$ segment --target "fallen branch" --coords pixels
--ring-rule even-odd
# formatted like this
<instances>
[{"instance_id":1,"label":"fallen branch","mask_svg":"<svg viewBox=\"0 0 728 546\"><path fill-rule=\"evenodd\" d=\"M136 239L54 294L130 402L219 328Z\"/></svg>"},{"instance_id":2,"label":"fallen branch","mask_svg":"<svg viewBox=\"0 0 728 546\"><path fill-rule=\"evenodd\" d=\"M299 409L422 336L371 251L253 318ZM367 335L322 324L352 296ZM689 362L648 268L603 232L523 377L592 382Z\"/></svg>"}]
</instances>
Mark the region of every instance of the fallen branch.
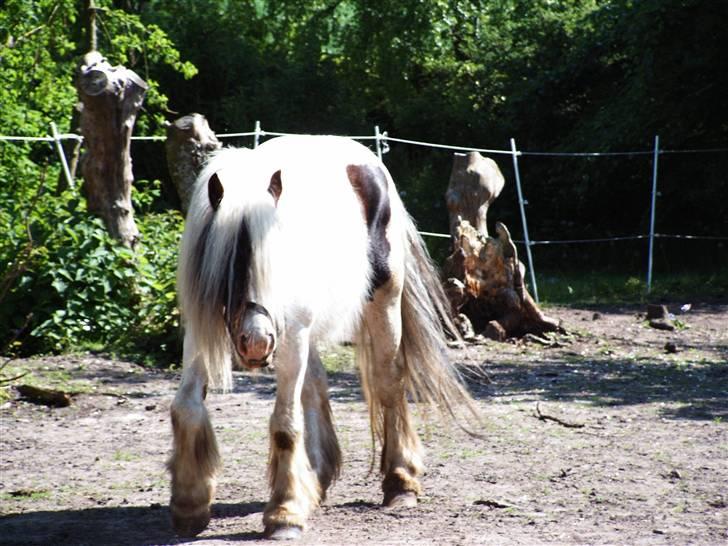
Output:
<instances>
[{"instance_id":1,"label":"fallen branch","mask_svg":"<svg viewBox=\"0 0 728 546\"><path fill-rule=\"evenodd\" d=\"M54 407L68 407L71 403L71 397L68 393L26 385L20 385L15 387L20 394L27 400L32 403Z\"/></svg>"},{"instance_id":2,"label":"fallen branch","mask_svg":"<svg viewBox=\"0 0 728 546\"><path fill-rule=\"evenodd\" d=\"M573 423L565 421L553 416L542 413L540 409L540 404L541 403L537 402L536 407L536 413L535 415L539 420L544 421L548 420L555 422L565 427L570 428L583 428L585 425L581 423Z\"/></svg>"}]
</instances>

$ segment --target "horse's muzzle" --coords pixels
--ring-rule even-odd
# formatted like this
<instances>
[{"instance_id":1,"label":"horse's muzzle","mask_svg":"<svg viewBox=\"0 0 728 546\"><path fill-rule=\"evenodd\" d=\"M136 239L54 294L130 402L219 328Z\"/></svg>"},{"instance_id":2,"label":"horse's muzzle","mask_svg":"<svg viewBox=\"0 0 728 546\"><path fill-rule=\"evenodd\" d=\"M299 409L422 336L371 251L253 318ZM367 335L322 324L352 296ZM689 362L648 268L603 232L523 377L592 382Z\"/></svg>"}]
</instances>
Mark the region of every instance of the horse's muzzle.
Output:
<instances>
[{"instance_id":1,"label":"horse's muzzle","mask_svg":"<svg viewBox=\"0 0 728 546\"><path fill-rule=\"evenodd\" d=\"M241 334L236 345L237 352L243 364L248 368L260 368L268 366L271 362L273 353L275 349L275 335L256 332L251 334Z\"/></svg>"},{"instance_id":2,"label":"horse's muzzle","mask_svg":"<svg viewBox=\"0 0 728 546\"><path fill-rule=\"evenodd\" d=\"M269 314L263 307L256 304L249 304L246 308L237 334L233 336L237 353L244 366L248 368L260 368L270 365L276 346L276 334L273 322Z\"/></svg>"}]
</instances>

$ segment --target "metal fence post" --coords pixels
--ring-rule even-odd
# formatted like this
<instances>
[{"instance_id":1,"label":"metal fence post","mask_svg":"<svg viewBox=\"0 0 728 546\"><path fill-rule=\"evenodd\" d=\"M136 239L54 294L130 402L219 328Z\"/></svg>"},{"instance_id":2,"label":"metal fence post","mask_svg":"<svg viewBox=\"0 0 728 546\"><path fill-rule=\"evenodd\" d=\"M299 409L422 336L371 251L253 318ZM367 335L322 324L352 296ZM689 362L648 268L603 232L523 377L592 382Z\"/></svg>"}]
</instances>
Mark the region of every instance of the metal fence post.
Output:
<instances>
[{"instance_id":1,"label":"metal fence post","mask_svg":"<svg viewBox=\"0 0 728 546\"><path fill-rule=\"evenodd\" d=\"M256 120L255 124L254 135L254 143L253 147L256 148L258 147L261 134L261 128L260 121Z\"/></svg>"},{"instance_id":2,"label":"metal fence post","mask_svg":"<svg viewBox=\"0 0 728 546\"><path fill-rule=\"evenodd\" d=\"M655 215L657 191L658 160L659 156L659 135L656 135L654 140L653 163L652 183L649 237L648 260L647 287L647 294L651 293L653 269L653 261L655 230Z\"/></svg>"},{"instance_id":3,"label":"metal fence post","mask_svg":"<svg viewBox=\"0 0 728 546\"><path fill-rule=\"evenodd\" d=\"M75 185L72 177L63 148L60 135L59 134L55 122L50 123L53 138L61 163L64 175L69 188L75 189Z\"/></svg>"},{"instance_id":4,"label":"metal fence post","mask_svg":"<svg viewBox=\"0 0 728 546\"><path fill-rule=\"evenodd\" d=\"M375 128L375 140L377 155L380 161L382 161L381 135L380 130L378 125L376 125Z\"/></svg>"},{"instance_id":5,"label":"metal fence post","mask_svg":"<svg viewBox=\"0 0 728 546\"><path fill-rule=\"evenodd\" d=\"M525 211L525 204L527 204L523 197L521 185L518 158L520 154L517 150L515 141L512 137L510 140L516 183L518 198L526 248L529 269L533 291L533 295L536 302L539 303L539 299L531 248L531 242L529 236Z\"/></svg>"}]
</instances>

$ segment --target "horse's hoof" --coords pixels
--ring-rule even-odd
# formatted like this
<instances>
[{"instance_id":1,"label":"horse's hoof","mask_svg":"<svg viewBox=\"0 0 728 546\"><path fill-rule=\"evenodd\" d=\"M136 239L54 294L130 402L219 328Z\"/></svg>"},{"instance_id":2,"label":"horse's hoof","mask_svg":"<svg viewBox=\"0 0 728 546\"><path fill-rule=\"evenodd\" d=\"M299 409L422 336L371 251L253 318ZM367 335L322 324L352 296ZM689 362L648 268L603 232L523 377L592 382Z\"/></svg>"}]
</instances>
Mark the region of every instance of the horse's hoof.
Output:
<instances>
[{"instance_id":1,"label":"horse's hoof","mask_svg":"<svg viewBox=\"0 0 728 546\"><path fill-rule=\"evenodd\" d=\"M302 527L295 525L270 525L265 528L264 537L270 540L296 540L301 538L303 531Z\"/></svg>"},{"instance_id":2,"label":"horse's hoof","mask_svg":"<svg viewBox=\"0 0 728 546\"><path fill-rule=\"evenodd\" d=\"M418 501L415 493L411 491L403 491L399 492L386 494L383 503L383 507L390 509L410 508L417 506Z\"/></svg>"},{"instance_id":3,"label":"horse's hoof","mask_svg":"<svg viewBox=\"0 0 728 546\"><path fill-rule=\"evenodd\" d=\"M206 529L210 521L210 511L208 507L204 513L195 515L191 517L189 516L183 517L176 514L172 509L172 523L175 533L180 537L187 538L196 536Z\"/></svg>"}]
</instances>

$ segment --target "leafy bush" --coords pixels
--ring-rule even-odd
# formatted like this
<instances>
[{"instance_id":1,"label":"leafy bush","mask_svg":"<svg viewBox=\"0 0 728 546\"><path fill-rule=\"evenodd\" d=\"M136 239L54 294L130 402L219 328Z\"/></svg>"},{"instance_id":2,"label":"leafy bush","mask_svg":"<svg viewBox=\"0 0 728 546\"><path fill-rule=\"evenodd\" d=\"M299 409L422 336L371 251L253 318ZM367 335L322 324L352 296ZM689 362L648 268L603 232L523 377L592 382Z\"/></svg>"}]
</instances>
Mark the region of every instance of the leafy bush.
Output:
<instances>
[{"instance_id":1,"label":"leafy bush","mask_svg":"<svg viewBox=\"0 0 728 546\"><path fill-rule=\"evenodd\" d=\"M169 361L177 358L179 347L177 340L179 325L175 294L175 265L182 225L181 215L175 211L145 213L137 217L143 239L133 252L110 239L100 220L89 215L84 202L73 189L56 196L40 195L33 203L8 201L9 211L0 216L0 228L10 236L0 244L0 322L9 326L1 333L3 346L10 344L12 352L31 353L100 347L107 350L144 355ZM143 197L148 204L159 191L157 181Z\"/></svg>"}]
</instances>

